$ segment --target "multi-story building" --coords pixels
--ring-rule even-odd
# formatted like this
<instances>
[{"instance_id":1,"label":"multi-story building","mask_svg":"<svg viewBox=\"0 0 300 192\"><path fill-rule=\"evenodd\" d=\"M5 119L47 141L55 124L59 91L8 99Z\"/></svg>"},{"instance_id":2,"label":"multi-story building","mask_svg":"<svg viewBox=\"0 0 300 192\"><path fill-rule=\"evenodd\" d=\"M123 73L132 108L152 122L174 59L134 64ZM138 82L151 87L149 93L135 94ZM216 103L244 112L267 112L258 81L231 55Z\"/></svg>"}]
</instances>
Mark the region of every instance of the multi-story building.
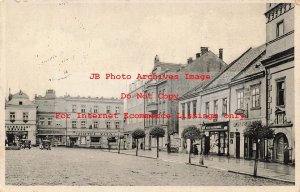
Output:
<instances>
[{"instance_id":1,"label":"multi-story building","mask_svg":"<svg viewBox=\"0 0 300 192\"><path fill-rule=\"evenodd\" d=\"M9 94L9 97L5 104L5 129L6 139L9 145L17 145L21 139L30 139L32 145L36 144L36 113L37 109L35 104L30 100L28 95L20 90L19 92L13 95Z\"/></svg>"},{"instance_id":2,"label":"multi-story building","mask_svg":"<svg viewBox=\"0 0 300 192\"><path fill-rule=\"evenodd\" d=\"M263 160L268 157L265 149L269 146L267 140L260 142L260 147L261 148L257 149L255 141L250 138L244 136L243 134L245 130L252 122L256 121L260 121L264 125L266 125L266 117L265 113L266 107L265 73L263 65L261 63L262 60L266 58L265 45L263 45L257 48L257 54L252 55L250 63L247 64L246 67L242 68L238 74L232 78L229 84L230 90L230 95L229 99L230 107L230 113L243 115L243 118L235 118L229 119L229 155L238 158L243 158L248 159L255 158L256 150L259 150L259 158Z\"/></svg>"},{"instance_id":3,"label":"multi-story building","mask_svg":"<svg viewBox=\"0 0 300 192\"><path fill-rule=\"evenodd\" d=\"M275 131L275 137L272 143L270 143L269 151L271 154L272 160L279 162L290 163L294 163L295 157L295 132L294 128L295 118L295 112L294 79L294 9L295 5L292 3L268 3L266 7L266 11L265 15L267 20L266 25L266 59L262 61L266 72L266 85L267 93L266 97L267 107L266 112L267 122Z\"/></svg>"},{"instance_id":4,"label":"multi-story building","mask_svg":"<svg viewBox=\"0 0 300 192\"><path fill-rule=\"evenodd\" d=\"M164 128L166 133L166 136L160 140L161 147L165 147L165 144L170 143L171 147L180 146L180 138L178 135L178 106L179 98L186 92L200 83L208 81L221 71L221 70L228 65L223 61L223 49L219 49L219 56L216 55L206 47L201 47L201 53L197 53L194 61L191 57L187 60L187 64L174 64L161 62L156 58L154 63L154 67L151 74L164 75L177 75L178 79L162 79L154 81L155 80L148 81L145 86L145 94L152 94L152 99L147 99L145 104L146 108L145 112L151 114L170 114L171 118L146 119L145 124L146 136L145 145L150 148L156 146L155 138L153 138L149 135L149 131L156 126L160 126Z\"/></svg>"},{"instance_id":5,"label":"multi-story building","mask_svg":"<svg viewBox=\"0 0 300 192\"><path fill-rule=\"evenodd\" d=\"M37 143L41 143L42 140L49 139L55 144L58 145L66 145L66 120L58 119L56 119L56 112L66 112L65 105L65 100L61 97L56 97L55 92L54 90L47 90L45 95L44 97L40 96L36 96L35 99L35 103L37 106L37 131L38 129L37 138Z\"/></svg>"},{"instance_id":6,"label":"multi-story building","mask_svg":"<svg viewBox=\"0 0 300 192\"><path fill-rule=\"evenodd\" d=\"M37 116L38 120L38 136L39 140L46 138L50 139L54 144L61 145L85 147L92 147L107 148L109 141L111 145L116 146L118 138L123 135L123 101L115 98L102 98L80 97L81 96L73 97L67 95L63 97L56 97L54 90L47 90L45 97L39 96L35 98L36 105L38 106ZM126 144L126 140L122 139L121 145L123 148Z\"/></svg>"},{"instance_id":7,"label":"multi-story building","mask_svg":"<svg viewBox=\"0 0 300 192\"><path fill-rule=\"evenodd\" d=\"M194 118L179 118L179 131L180 135L184 128L191 125L197 126L199 128L205 133L205 137L202 141L203 150L205 154L230 155L229 144L229 130L230 132L229 123L231 120L230 113L234 114L231 108L231 94L232 96L230 85L231 79L237 75L241 75L241 72L244 71L261 57L265 51L264 45L256 48L250 48L218 74L215 78L205 84L200 84L182 96L180 100L179 110L184 117L190 114L201 115ZM182 150L184 146L188 146L182 138ZM243 99L239 97L241 104ZM244 85L245 82L242 82L242 88ZM230 137L232 138L232 133L230 133ZM204 118L204 114L208 116Z\"/></svg>"},{"instance_id":8,"label":"multi-story building","mask_svg":"<svg viewBox=\"0 0 300 192\"><path fill-rule=\"evenodd\" d=\"M145 99L139 96L144 94L144 81L142 80L137 80L135 81L129 85L129 93L127 94L131 95L131 99L127 99L127 108L126 112L130 114L145 114ZM125 119L124 132L124 134L126 138L127 144L126 148L129 149L136 145L134 139L132 139L131 134L136 128L144 129L145 125L145 122L143 118L127 118L129 119ZM143 143L143 142L144 141L140 142Z\"/></svg>"}]
</instances>

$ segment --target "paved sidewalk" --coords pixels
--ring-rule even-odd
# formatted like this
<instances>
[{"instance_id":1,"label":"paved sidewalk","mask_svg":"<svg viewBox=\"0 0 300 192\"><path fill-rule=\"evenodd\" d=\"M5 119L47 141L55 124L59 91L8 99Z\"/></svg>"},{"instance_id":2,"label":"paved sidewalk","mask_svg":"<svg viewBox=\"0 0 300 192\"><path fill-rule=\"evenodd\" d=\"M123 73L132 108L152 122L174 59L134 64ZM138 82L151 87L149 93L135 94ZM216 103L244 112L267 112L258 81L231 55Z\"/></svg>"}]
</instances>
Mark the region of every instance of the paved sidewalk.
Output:
<instances>
[{"instance_id":1,"label":"paved sidewalk","mask_svg":"<svg viewBox=\"0 0 300 192\"><path fill-rule=\"evenodd\" d=\"M204 163L205 167L217 169L232 172L250 175L252 175L254 166L254 160L248 160L242 159L230 158L226 156L204 156ZM265 162L258 162L258 167L257 176L261 177L273 179L290 182L295 182L295 168L296 167L277 163ZM182 153L172 153L168 154L168 153L164 151L160 151L159 155L159 159L170 162L178 163L182 164L188 162L188 154ZM156 149L148 150L142 150L138 149L138 156L150 158L156 158ZM194 165L199 165L199 161L200 155L191 155L191 163ZM121 150L121 154L135 155L135 150ZM116 149L110 151L117 153Z\"/></svg>"}]
</instances>

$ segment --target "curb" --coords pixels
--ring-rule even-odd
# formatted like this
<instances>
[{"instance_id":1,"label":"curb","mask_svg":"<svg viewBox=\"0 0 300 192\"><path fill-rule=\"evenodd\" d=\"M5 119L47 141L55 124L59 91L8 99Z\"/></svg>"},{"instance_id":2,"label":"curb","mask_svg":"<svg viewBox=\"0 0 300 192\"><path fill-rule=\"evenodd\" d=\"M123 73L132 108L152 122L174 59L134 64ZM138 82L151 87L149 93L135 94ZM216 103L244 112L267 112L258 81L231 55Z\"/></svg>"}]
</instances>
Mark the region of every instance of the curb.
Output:
<instances>
[{"instance_id":1,"label":"curb","mask_svg":"<svg viewBox=\"0 0 300 192\"><path fill-rule=\"evenodd\" d=\"M207 166L198 164L190 163L184 163L187 165L200 166L198 167L209 168Z\"/></svg>"},{"instance_id":2,"label":"curb","mask_svg":"<svg viewBox=\"0 0 300 192\"><path fill-rule=\"evenodd\" d=\"M276 178L272 177L260 176L253 176L252 174L244 172L229 170L227 171L229 172L239 174L250 176L255 177L253 178L258 178L269 179L278 181L285 182L293 184L295 184L295 182L287 180Z\"/></svg>"},{"instance_id":3,"label":"curb","mask_svg":"<svg viewBox=\"0 0 300 192\"><path fill-rule=\"evenodd\" d=\"M146 156L140 155L136 156L135 154L121 153L120 154L132 156L139 157L147 158L152 159L157 159L157 158Z\"/></svg>"},{"instance_id":4,"label":"curb","mask_svg":"<svg viewBox=\"0 0 300 192\"><path fill-rule=\"evenodd\" d=\"M291 181L283 179L276 178L272 177L260 176L256 176L256 177L249 173L237 171L224 169L222 168L215 167L203 165L192 163L185 163L183 164L189 165L201 167L205 168L209 168L219 170L228 172L233 173L244 175L251 176L255 178L260 178L273 180L278 181L294 184L295 184L295 181ZM120 154L133 156L137 157L141 157L145 158L161 160L165 161L169 161L167 160L146 156L137 156L133 154L124 153L120 152ZM119 152L105 151L103 152L108 152L117 153Z\"/></svg>"},{"instance_id":5,"label":"curb","mask_svg":"<svg viewBox=\"0 0 300 192\"><path fill-rule=\"evenodd\" d=\"M120 153L113 151L107 151L101 150L101 151L110 153L114 153L119 154L131 156L140 157L154 159L158 159L154 157L145 156L141 155L136 156L135 154L124 153L120 152Z\"/></svg>"}]
</instances>

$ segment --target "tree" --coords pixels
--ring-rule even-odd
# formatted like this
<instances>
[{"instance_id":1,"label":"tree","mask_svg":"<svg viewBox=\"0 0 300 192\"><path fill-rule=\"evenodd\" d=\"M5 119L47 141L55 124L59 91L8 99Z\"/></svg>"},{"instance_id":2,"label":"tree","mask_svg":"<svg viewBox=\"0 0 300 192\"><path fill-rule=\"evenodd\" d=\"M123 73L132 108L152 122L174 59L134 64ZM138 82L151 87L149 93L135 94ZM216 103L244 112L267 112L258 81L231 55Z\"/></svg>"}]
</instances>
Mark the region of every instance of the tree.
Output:
<instances>
[{"instance_id":1,"label":"tree","mask_svg":"<svg viewBox=\"0 0 300 192\"><path fill-rule=\"evenodd\" d=\"M155 127L151 130L149 134L154 137L156 138L157 142L157 158L159 158L159 139L160 137L164 137L165 133L165 131L162 127L158 126Z\"/></svg>"},{"instance_id":2,"label":"tree","mask_svg":"<svg viewBox=\"0 0 300 192\"><path fill-rule=\"evenodd\" d=\"M139 129L135 129L132 133L132 137L136 140L136 156L138 156L138 145L139 147L138 142L140 138L144 138L145 136L145 131L143 129L137 128Z\"/></svg>"},{"instance_id":3,"label":"tree","mask_svg":"<svg viewBox=\"0 0 300 192\"><path fill-rule=\"evenodd\" d=\"M261 121L254 121L245 129L243 135L245 136L243 137L248 137L248 138L253 140L256 144L256 151L254 167L254 171L253 175L256 176L257 176L257 167L259 151L260 146L260 142L265 139L270 139L274 137L274 130L269 127L269 126L264 125L263 126Z\"/></svg>"},{"instance_id":4,"label":"tree","mask_svg":"<svg viewBox=\"0 0 300 192\"><path fill-rule=\"evenodd\" d=\"M183 130L182 135L182 137L186 139L190 139L190 145L189 158L188 160L190 164L191 162L191 158L192 146L194 141L201 138L202 135L201 132L196 126L192 125L193 126L189 126Z\"/></svg>"}]
</instances>

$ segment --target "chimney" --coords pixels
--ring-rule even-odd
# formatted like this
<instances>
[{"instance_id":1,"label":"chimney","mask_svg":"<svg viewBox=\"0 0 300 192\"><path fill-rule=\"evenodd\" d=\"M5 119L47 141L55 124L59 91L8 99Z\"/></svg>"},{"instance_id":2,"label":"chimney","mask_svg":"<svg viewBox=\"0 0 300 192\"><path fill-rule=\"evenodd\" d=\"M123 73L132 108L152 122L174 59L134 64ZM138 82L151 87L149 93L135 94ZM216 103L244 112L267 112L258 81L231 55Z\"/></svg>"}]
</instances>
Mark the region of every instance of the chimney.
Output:
<instances>
[{"instance_id":1,"label":"chimney","mask_svg":"<svg viewBox=\"0 0 300 192\"><path fill-rule=\"evenodd\" d=\"M200 53L196 53L196 59L199 58L200 58L201 54Z\"/></svg>"},{"instance_id":2,"label":"chimney","mask_svg":"<svg viewBox=\"0 0 300 192\"><path fill-rule=\"evenodd\" d=\"M223 48L220 48L219 51L219 57L222 61L223 59Z\"/></svg>"},{"instance_id":3,"label":"chimney","mask_svg":"<svg viewBox=\"0 0 300 192\"><path fill-rule=\"evenodd\" d=\"M9 102L12 98L11 89L9 87L9 93L8 100Z\"/></svg>"},{"instance_id":4,"label":"chimney","mask_svg":"<svg viewBox=\"0 0 300 192\"><path fill-rule=\"evenodd\" d=\"M189 64L193 62L193 58L191 57L190 56L187 60L187 64Z\"/></svg>"},{"instance_id":5,"label":"chimney","mask_svg":"<svg viewBox=\"0 0 300 192\"><path fill-rule=\"evenodd\" d=\"M201 55L206 54L204 53L208 52L208 47L201 47Z\"/></svg>"}]
</instances>

